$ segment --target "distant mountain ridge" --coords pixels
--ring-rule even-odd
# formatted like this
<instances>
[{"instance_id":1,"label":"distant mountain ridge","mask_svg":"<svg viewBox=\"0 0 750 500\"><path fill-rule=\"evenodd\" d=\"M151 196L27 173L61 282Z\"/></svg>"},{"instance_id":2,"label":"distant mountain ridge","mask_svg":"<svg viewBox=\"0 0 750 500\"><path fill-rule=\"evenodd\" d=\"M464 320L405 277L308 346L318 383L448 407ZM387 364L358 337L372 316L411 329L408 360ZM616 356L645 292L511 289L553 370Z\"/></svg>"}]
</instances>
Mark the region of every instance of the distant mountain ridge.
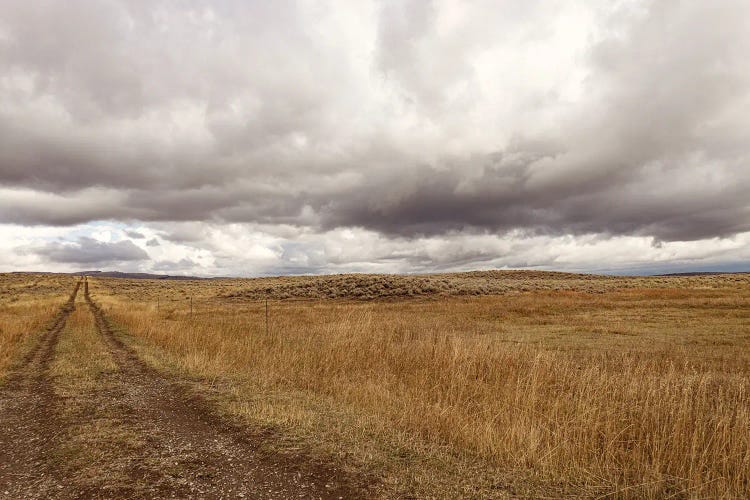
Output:
<instances>
[{"instance_id":1,"label":"distant mountain ridge","mask_svg":"<svg viewBox=\"0 0 750 500\"><path fill-rule=\"evenodd\" d=\"M660 276L664 277L673 276L709 276L714 275L737 274L750 274L750 271L696 271L694 272L683 272L662 274L658 274L653 276Z\"/></svg>"},{"instance_id":2,"label":"distant mountain ridge","mask_svg":"<svg viewBox=\"0 0 750 500\"><path fill-rule=\"evenodd\" d=\"M169 275L165 275L146 273L132 273L116 271L107 271L93 270L91 271L84 271L68 273L75 276L90 276L116 278L139 279L175 280L196 280L211 279L193 276Z\"/></svg>"},{"instance_id":3,"label":"distant mountain ridge","mask_svg":"<svg viewBox=\"0 0 750 500\"><path fill-rule=\"evenodd\" d=\"M208 280L233 278L228 276L218 276L202 277L186 275L170 275L136 272L107 271L95 270L88 270L68 273L61 273L38 271L14 271L10 274L55 274L77 276L92 276L110 278L137 279L166 280ZM485 273L490 273L494 271L465 271L450 273L421 273L417 274L377 273L370 275L366 273L340 273L316 275L304 275L305 277L332 278L339 276L371 276L394 277L410 276L415 277L427 277L448 274L470 276ZM512 277L519 278L528 278L539 272L559 276L577 277L632 276L630 275L603 275L588 273L576 273L553 271L516 270L494 270L503 273L503 278L508 279ZM739 275L750 274L750 271L691 271L672 273L631 275L635 277L639 276L644 277L682 277L739 274ZM297 275L284 275L280 276L256 276L251 279L288 278L293 277Z\"/></svg>"}]
</instances>

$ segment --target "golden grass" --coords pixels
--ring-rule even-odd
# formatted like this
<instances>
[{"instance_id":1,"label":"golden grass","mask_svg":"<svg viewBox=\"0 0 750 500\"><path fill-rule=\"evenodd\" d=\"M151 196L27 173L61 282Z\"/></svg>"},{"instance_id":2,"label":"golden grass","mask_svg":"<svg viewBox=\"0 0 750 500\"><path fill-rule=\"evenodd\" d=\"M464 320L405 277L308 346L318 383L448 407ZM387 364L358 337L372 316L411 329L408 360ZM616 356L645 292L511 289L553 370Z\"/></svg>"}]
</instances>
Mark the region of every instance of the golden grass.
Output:
<instances>
[{"instance_id":1,"label":"golden grass","mask_svg":"<svg viewBox=\"0 0 750 500\"><path fill-rule=\"evenodd\" d=\"M0 382L31 346L36 336L56 313L67 298L74 284L74 278L70 277L23 274L0 274Z\"/></svg>"},{"instance_id":2,"label":"golden grass","mask_svg":"<svg viewBox=\"0 0 750 500\"><path fill-rule=\"evenodd\" d=\"M50 374L56 379L56 389L65 395L72 390L81 391L94 388L98 377L104 372L116 370L117 366L103 343L101 336L96 329L93 316L83 298L82 290L76 298L76 308L67 319L65 328L61 335L56 348L54 360L51 366Z\"/></svg>"},{"instance_id":3,"label":"golden grass","mask_svg":"<svg viewBox=\"0 0 750 500\"><path fill-rule=\"evenodd\" d=\"M54 381L54 390L63 403L59 408L62 412L59 433L60 437L59 446L55 447L50 457L56 468L75 474L76 482L84 493L79 493L80 497L95 496L86 491L96 491L104 486L113 490L117 488L132 488L133 479L128 468L133 457L143 457L145 448L149 445L146 440L121 412L119 398L124 395L116 387L117 366L105 345L101 334L97 331L93 315L86 304L81 288L76 300L76 308L69 316L56 348L54 359L50 367L50 373Z\"/></svg>"},{"instance_id":4,"label":"golden grass","mask_svg":"<svg viewBox=\"0 0 750 500\"><path fill-rule=\"evenodd\" d=\"M750 278L736 275L681 278L581 278L536 274L491 285L505 295L369 302L333 300L272 301L268 335L261 301L239 300L248 282L142 282L95 280L91 291L155 364L173 366L187 374L226 384L234 394L230 408L251 420L296 431L320 449L350 457L349 462L382 475L387 493L432 496L572 495L634 497L698 496L703 497L750 496ZM198 296L193 317L189 317L186 296ZM500 273L484 280L504 280ZM288 294L289 277L281 285Z\"/></svg>"}]
</instances>

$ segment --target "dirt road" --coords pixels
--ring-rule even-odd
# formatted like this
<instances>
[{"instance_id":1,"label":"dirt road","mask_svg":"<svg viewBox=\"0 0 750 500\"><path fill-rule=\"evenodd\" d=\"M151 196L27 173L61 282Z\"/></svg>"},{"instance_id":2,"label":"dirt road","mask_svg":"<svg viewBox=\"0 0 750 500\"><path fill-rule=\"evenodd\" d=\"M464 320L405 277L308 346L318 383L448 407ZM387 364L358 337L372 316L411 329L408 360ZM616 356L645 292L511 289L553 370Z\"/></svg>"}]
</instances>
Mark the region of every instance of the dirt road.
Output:
<instances>
[{"instance_id":1,"label":"dirt road","mask_svg":"<svg viewBox=\"0 0 750 500\"><path fill-rule=\"evenodd\" d=\"M40 337L37 343L22 361L15 373L11 375L0 393L0 494L9 497L41 497L43 492L54 492L63 488L65 478L50 473L46 461L52 454L61 431L66 423L60 421L56 410L59 403L53 390L48 371L59 337L65 326L68 317L75 307L75 300L81 284L77 282L70 297Z\"/></svg>"},{"instance_id":2,"label":"dirt road","mask_svg":"<svg viewBox=\"0 0 750 500\"><path fill-rule=\"evenodd\" d=\"M0 390L0 497L19 498L351 498L366 496L364 483L329 466L315 463L302 457L274 456L259 451L263 441L274 437L248 431L220 416L209 402L184 382L160 373L147 365L115 335L105 315L89 294L86 281L77 284L72 294L22 363ZM65 326L72 313L77 324ZM78 293L83 286L83 301Z\"/></svg>"}]
</instances>

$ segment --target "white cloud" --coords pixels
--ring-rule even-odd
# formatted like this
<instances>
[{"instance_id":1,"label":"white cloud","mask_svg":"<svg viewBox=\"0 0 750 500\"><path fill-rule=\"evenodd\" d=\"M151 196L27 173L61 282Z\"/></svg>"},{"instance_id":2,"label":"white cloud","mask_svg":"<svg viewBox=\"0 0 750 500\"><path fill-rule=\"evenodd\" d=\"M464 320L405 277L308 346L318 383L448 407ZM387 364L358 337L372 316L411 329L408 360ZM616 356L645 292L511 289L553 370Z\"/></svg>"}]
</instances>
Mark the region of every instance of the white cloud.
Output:
<instances>
[{"instance_id":1,"label":"white cloud","mask_svg":"<svg viewBox=\"0 0 750 500\"><path fill-rule=\"evenodd\" d=\"M58 271L87 270L94 267L132 271L199 275L250 276L292 273L391 272L424 272L503 268L529 268L595 272L642 273L677 271L688 269L742 269L743 263L750 261L750 231L727 238L713 238L691 241L659 242L650 237L632 236L609 237L598 235L565 236L527 235L518 231L502 235L467 233L454 233L417 239L393 238L365 229L341 229L318 233L299 228L288 227L285 231L266 231L263 227L246 224L188 224L169 227L161 225L132 225L98 223L68 228L0 225L2 270L49 270ZM145 237L132 239L127 234L134 231ZM142 259L140 251L148 253L148 259ZM158 242L158 246L148 245L151 239Z\"/></svg>"},{"instance_id":2,"label":"white cloud","mask_svg":"<svg viewBox=\"0 0 750 500\"><path fill-rule=\"evenodd\" d=\"M60 266L39 256L14 250L53 241L51 248L70 248L89 238L112 245L127 241L148 254L150 260L121 263L130 268L209 274L244 274L354 270L415 271L500 266L538 266L591 269L692 265L742 265L748 258L738 246L750 229L750 152L746 138L750 97L750 4L742 0L665 2L641 0L616 2L495 0L260 2L195 0L181 6L167 0L46 2L8 0L0 3L0 222L21 228L2 247L5 268Z\"/></svg>"}]
</instances>

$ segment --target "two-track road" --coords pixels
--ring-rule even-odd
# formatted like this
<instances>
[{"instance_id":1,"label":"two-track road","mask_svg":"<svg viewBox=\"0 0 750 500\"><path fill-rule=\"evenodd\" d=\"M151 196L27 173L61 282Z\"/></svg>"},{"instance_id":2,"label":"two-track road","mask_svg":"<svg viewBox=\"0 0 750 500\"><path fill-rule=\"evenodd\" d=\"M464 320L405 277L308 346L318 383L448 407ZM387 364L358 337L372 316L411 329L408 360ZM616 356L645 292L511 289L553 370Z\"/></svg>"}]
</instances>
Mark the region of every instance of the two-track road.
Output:
<instances>
[{"instance_id":1,"label":"two-track road","mask_svg":"<svg viewBox=\"0 0 750 500\"><path fill-rule=\"evenodd\" d=\"M15 372L0 390L0 498L284 498L353 498L365 496L366 488L361 481L343 474L332 466L315 463L303 457L274 456L258 451L262 440L274 437L251 432L223 418L204 397L178 379L161 373L148 365L115 334L103 311L89 294L88 283L84 281L76 284L71 296ZM58 356L69 356L70 349L61 349L61 337L68 346L80 342L80 351L98 353L81 365L92 365L95 374L84 384L73 383L60 374L52 375L50 368ZM77 314L77 325L65 324L71 314ZM91 337L83 335L88 327Z\"/></svg>"}]
</instances>

